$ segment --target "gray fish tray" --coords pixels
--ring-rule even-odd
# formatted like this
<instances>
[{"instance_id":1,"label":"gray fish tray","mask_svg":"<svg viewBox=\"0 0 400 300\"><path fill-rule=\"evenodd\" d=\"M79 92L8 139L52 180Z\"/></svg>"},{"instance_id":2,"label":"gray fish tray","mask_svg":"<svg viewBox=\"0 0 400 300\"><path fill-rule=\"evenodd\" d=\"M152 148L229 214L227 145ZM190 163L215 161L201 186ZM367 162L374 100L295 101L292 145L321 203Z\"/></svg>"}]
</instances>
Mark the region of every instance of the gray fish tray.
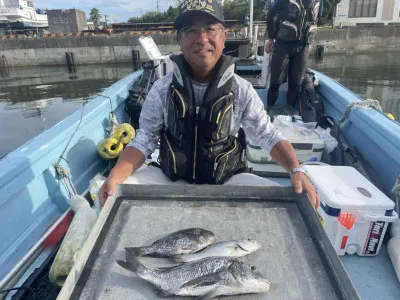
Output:
<instances>
[{"instance_id":1,"label":"gray fish tray","mask_svg":"<svg viewBox=\"0 0 400 300\"><path fill-rule=\"evenodd\" d=\"M124 247L131 247L147 245L165 235L184 228L199 227L213 231L217 236L219 241L250 238L258 240L262 245L261 250L239 259L254 266L270 281L270 289L269 293L226 297L232 299L360 299L341 262L331 245L311 205L305 196L299 197L288 187L209 186L190 185L156 186L121 185L113 198L108 200L57 299L159 299L152 285L119 266L115 259L125 259ZM149 269L170 264L166 259L147 258L139 258ZM180 297L168 299L185 299Z\"/></svg>"}]
</instances>

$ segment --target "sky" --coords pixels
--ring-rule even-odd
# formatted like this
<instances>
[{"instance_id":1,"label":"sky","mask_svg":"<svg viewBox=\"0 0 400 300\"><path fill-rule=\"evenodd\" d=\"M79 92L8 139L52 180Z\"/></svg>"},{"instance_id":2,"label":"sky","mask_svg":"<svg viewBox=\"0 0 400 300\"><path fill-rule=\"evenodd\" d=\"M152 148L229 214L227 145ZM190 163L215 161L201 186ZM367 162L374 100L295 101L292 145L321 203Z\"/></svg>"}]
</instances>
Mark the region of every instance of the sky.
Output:
<instances>
[{"instance_id":1,"label":"sky","mask_svg":"<svg viewBox=\"0 0 400 300\"><path fill-rule=\"evenodd\" d=\"M34 8L51 9L73 9L71 8L79 9L85 12L88 20L90 10L95 7L99 10L104 22L104 16L107 15L108 22L125 22L132 17L139 17L149 11L157 11L157 1L158 5L159 11L166 11L170 5L176 7L179 0L107 0L109 1L101 0L34 0Z\"/></svg>"}]
</instances>

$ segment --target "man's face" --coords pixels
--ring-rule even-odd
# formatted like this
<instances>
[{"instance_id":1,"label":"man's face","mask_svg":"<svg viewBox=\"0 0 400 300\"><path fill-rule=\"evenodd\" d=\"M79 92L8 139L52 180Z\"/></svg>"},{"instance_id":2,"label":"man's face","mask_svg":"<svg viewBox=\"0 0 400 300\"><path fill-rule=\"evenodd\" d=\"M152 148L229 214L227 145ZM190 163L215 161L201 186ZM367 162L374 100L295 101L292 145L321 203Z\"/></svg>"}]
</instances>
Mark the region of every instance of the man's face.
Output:
<instances>
[{"instance_id":1,"label":"man's face","mask_svg":"<svg viewBox=\"0 0 400 300\"><path fill-rule=\"evenodd\" d=\"M192 68L192 73L197 71L202 73L211 71L214 67L219 59L225 46L226 33L222 24L218 23L215 19L205 15L199 15L192 18L191 22L178 32L178 37L177 37L180 48L186 60ZM204 30L197 30L202 26Z\"/></svg>"}]
</instances>

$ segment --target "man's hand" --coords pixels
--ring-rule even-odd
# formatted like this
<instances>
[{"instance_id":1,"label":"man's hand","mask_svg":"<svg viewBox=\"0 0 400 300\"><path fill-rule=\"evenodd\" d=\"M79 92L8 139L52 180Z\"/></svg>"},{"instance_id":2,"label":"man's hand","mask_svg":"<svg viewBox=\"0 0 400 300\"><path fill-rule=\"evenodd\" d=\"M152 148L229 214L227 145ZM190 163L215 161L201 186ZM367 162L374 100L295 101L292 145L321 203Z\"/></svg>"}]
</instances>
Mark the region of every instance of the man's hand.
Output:
<instances>
[{"instance_id":1,"label":"man's hand","mask_svg":"<svg viewBox=\"0 0 400 300\"><path fill-rule=\"evenodd\" d=\"M134 147L129 146L124 149L119 158L117 163L111 171L107 179L102 186L99 191L99 202L102 207L109 196L111 196L114 194L115 186L122 183L135 171L143 164L145 160L145 156L141 151Z\"/></svg>"},{"instance_id":2,"label":"man's hand","mask_svg":"<svg viewBox=\"0 0 400 300\"><path fill-rule=\"evenodd\" d=\"M116 184L114 181L110 181L108 178L103 184L100 189L99 192L99 202L101 207L103 206L106 201L108 197L113 195Z\"/></svg>"},{"instance_id":3,"label":"man's hand","mask_svg":"<svg viewBox=\"0 0 400 300\"><path fill-rule=\"evenodd\" d=\"M265 47L265 52L268 54L270 54L272 51L274 43L274 40L272 39L268 39Z\"/></svg>"},{"instance_id":4,"label":"man's hand","mask_svg":"<svg viewBox=\"0 0 400 300\"><path fill-rule=\"evenodd\" d=\"M291 183L295 190L296 194L306 193L308 198L313 206L316 211L319 208L320 200L313 185L310 181L308 177L308 176L301 172L297 172L291 175Z\"/></svg>"}]
</instances>

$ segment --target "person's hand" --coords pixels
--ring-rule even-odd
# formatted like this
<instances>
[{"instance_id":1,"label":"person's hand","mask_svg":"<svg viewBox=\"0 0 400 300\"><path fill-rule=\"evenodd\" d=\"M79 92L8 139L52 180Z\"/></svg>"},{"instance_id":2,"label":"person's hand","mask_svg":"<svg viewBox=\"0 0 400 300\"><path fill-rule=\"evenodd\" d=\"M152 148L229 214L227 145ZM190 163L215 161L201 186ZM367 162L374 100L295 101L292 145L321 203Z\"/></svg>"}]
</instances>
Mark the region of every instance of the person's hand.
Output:
<instances>
[{"instance_id":1,"label":"person's hand","mask_svg":"<svg viewBox=\"0 0 400 300\"><path fill-rule=\"evenodd\" d=\"M101 207L103 206L106 201L108 197L113 195L116 183L115 182L108 179L103 183L99 191L99 202Z\"/></svg>"},{"instance_id":2,"label":"person's hand","mask_svg":"<svg viewBox=\"0 0 400 300\"><path fill-rule=\"evenodd\" d=\"M265 51L267 54L271 53L273 48L274 42L274 40L272 39L268 39L266 43L265 50Z\"/></svg>"},{"instance_id":3,"label":"person's hand","mask_svg":"<svg viewBox=\"0 0 400 300\"><path fill-rule=\"evenodd\" d=\"M307 175L301 172L297 172L291 175L291 183L295 190L296 194L306 193L307 196L316 211L318 209L320 202L320 200L316 192L315 188L309 179Z\"/></svg>"}]
</instances>

